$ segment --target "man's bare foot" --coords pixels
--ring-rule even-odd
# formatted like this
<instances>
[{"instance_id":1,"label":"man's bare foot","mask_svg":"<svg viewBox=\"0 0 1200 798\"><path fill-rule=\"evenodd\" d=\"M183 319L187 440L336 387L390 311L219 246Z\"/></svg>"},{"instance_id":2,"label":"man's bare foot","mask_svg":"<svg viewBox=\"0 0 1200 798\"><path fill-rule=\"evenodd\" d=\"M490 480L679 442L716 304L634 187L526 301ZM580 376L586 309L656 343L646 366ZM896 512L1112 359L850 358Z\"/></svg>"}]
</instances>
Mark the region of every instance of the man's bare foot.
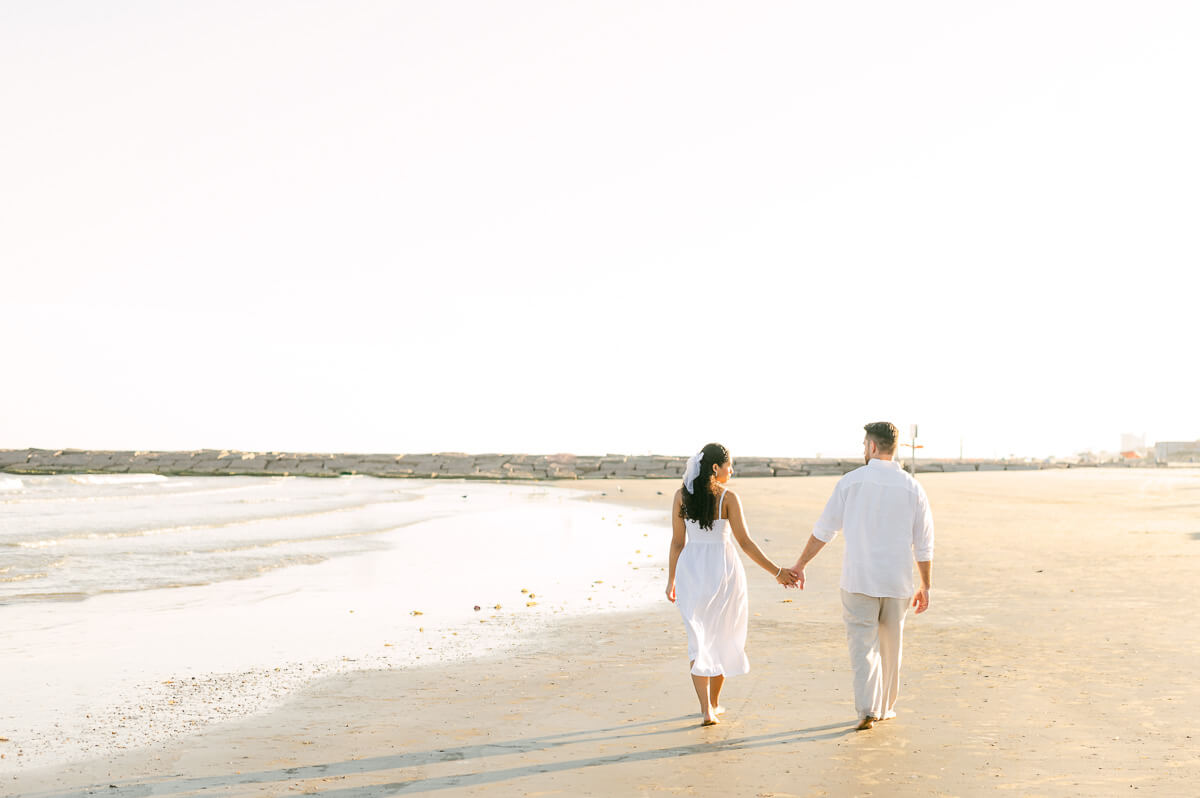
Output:
<instances>
[{"instance_id":1,"label":"man's bare foot","mask_svg":"<svg viewBox=\"0 0 1200 798\"><path fill-rule=\"evenodd\" d=\"M866 716L860 720L855 730L858 731L872 729L877 719L871 716Z\"/></svg>"}]
</instances>

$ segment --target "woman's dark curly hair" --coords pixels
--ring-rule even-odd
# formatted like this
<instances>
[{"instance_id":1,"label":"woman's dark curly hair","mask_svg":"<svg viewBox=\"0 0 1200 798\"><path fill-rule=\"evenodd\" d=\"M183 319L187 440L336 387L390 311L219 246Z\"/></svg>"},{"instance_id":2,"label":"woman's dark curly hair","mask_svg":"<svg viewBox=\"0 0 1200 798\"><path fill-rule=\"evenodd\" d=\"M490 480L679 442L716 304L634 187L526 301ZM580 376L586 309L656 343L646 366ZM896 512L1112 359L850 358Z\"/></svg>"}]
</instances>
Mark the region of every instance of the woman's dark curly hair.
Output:
<instances>
[{"instance_id":1,"label":"woman's dark curly hair","mask_svg":"<svg viewBox=\"0 0 1200 798\"><path fill-rule=\"evenodd\" d=\"M730 460L730 456L727 448L718 443L710 443L703 447L699 473L693 483L693 491L689 492L685 484L683 492L680 514L681 518L696 520L701 528L711 530L716 519L719 493L718 486L713 470L714 465L721 466Z\"/></svg>"}]
</instances>

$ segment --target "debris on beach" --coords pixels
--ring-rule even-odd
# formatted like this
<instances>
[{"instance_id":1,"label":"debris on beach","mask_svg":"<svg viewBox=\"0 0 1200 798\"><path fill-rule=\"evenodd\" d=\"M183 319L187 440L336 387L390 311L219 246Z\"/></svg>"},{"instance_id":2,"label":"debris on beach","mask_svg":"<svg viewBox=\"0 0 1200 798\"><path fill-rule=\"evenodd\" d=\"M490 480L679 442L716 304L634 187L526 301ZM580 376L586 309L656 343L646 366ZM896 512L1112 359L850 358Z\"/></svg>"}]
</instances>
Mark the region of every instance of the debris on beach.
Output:
<instances>
[{"instance_id":1,"label":"debris on beach","mask_svg":"<svg viewBox=\"0 0 1200 798\"><path fill-rule=\"evenodd\" d=\"M534 601L526 602L526 606L529 607L536 606L538 602Z\"/></svg>"},{"instance_id":2,"label":"debris on beach","mask_svg":"<svg viewBox=\"0 0 1200 798\"><path fill-rule=\"evenodd\" d=\"M420 616L424 614L422 611L416 610L414 610L410 612L411 617L412 616Z\"/></svg>"},{"instance_id":3,"label":"debris on beach","mask_svg":"<svg viewBox=\"0 0 1200 798\"><path fill-rule=\"evenodd\" d=\"M503 607L502 606L501 604L496 604L495 606L494 604L494 609L499 610Z\"/></svg>"},{"instance_id":4,"label":"debris on beach","mask_svg":"<svg viewBox=\"0 0 1200 798\"><path fill-rule=\"evenodd\" d=\"M536 594L532 593L529 593L529 598L531 599L536 598Z\"/></svg>"},{"instance_id":5,"label":"debris on beach","mask_svg":"<svg viewBox=\"0 0 1200 798\"><path fill-rule=\"evenodd\" d=\"M474 605L474 606L473 610L477 612L481 610L481 606L479 605Z\"/></svg>"},{"instance_id":6,"label":"debris on beach","mask_svg":"<svg viewBox=\"0 0 1200 798\"><path fill-rule=\"evenodd\" d=\"M525 588L522 588L520 592L524 594L530 593L529 592L529 590Z\"/></svg>"}]
</instances>

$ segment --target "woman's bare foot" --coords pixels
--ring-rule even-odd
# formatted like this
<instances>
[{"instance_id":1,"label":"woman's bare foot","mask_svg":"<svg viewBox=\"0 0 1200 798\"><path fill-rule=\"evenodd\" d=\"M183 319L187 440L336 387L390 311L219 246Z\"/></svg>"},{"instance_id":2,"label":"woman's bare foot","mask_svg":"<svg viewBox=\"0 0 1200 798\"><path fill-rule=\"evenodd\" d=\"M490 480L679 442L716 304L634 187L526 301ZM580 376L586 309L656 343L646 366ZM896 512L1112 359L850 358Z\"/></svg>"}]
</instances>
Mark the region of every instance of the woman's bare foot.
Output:
<instances>
[{"instance_id":1,"label":"woman's bare foot","mask_svg":"<svg viewBox=\"0 0 1200 798\"><path fill-rule=\"evenodd\" d=\"M716 716L722 714L727 710L722 706L711 707L711 715Z\"/></svg>"},{"instance_id":2,"label":"woman's bare foot","mask_svg":"<svg viewBox=\"0 0 1200 798\"><path fill-rule=\"evenodd\" d=\"M720 721L713 712L703 714L701 726L710 726L719 724Z\"/></svg>"}]
</instances>

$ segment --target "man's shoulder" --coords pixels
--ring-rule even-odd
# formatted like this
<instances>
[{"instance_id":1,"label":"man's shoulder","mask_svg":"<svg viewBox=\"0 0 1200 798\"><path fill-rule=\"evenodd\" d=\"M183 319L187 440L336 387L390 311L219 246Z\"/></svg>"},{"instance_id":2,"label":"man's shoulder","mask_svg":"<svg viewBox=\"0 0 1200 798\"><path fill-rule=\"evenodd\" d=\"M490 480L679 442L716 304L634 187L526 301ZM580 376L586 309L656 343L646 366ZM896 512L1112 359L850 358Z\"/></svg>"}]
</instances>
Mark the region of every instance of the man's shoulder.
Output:
<instances>
[{"instance_id":1,"label":"man's shoulder","mask_svg":"<svg viewBox=\"0 0 1200 798\"><path fill-rule=\"evenodd\" d=\"M907 471L901 470L898 475L902 478L902 483L909 492L920 496L924 496L925 492L924 488L920 482L915 476Z\"/></svg>"},{"instance_id":2,"label":"man's shoulder","mask_svg":"<svg viewBox=\"0 0 1200 798\"><path fill-rule=\"evenodd\" d=\"M837 482L837 488L843 488L857 483L862 481L870 475L870 471L864 464L842 475Z\"/></svg>"},{"instance_id":3,"label":"man's shoulder","mask_svg":"<svg viewBox=\"0 0 1200 798\"><path fill-rule=\"evenodd\" d=\"M913 492L924 492L923 488L913 475L902 468L871 468L867 465L862 465L842 476L838 484L847 486L866 481L876 484L900 487Z\"/></svg>"},{"instance_id":4,"label":"man's shoulder","mask_svg":"<svg viewBox=\"0 0 1200 798\"><path fill-rule=\"evenodd\" d=\"M866 470L866 465L860 465L845 473L840 477L839 482L852 481L857 478L861 478L862 474Z\"/></svg>"}]
</instances>

